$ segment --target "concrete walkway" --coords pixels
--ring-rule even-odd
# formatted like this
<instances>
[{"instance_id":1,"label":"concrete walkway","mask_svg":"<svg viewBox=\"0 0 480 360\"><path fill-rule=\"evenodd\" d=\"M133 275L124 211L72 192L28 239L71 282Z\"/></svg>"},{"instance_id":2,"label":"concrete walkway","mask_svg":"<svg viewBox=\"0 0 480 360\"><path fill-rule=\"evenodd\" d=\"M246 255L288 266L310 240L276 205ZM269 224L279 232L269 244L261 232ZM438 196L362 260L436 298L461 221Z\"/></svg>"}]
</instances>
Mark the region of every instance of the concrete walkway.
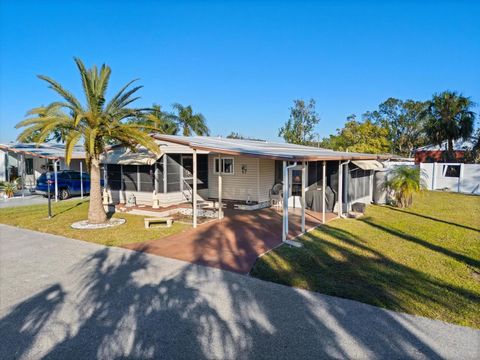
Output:
<instances>
[{"instance_id":1,"label":"concrete walkway","mask_svg":"<svg viewBox=\"0 0 480 360\"><path fill-rule=\"evenodd\" d=\"M365 359L429 358L472 359L479 358L480 331L423 318L388 311L351 301L272 284L229 272L119 248L111 248L55 236L0 225L0 359L53 359L172 358L261 359L318 359L327 357Z\"/></svg>"}]
</instances>

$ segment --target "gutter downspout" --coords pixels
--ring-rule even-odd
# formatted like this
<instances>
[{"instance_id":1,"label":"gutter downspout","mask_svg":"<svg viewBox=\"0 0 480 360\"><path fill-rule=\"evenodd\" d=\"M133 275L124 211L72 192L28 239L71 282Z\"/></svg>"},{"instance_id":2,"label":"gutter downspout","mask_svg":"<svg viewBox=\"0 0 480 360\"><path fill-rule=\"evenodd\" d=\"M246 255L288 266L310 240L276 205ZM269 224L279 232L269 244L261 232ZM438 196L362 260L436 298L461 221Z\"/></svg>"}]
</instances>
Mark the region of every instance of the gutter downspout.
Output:
<instances>
[{"instance_id":1,"label":"gutter downspout","mask_svg":"<svg viewBox=\"0 0 480 360\"><path fill-rule=\"evenodd\" d=\"M293 245L298 247L299 243L287 240L288 232L288 213L289 183L289 179L288 174L290 169L297 166L297 162L294 162L294 164L289 166L285 165L288 163L285 161L283 161L283 217L282 238L282 242L286 243L290 245Z\"/></svg>"},{"instance_id":2,"label":"gutter downspout","mask_svg":"<svg viewBox=\"0 0 480 360\"><path fill-rule=\"evenodd\" d=\"M339 205L338 203L339 207L338 217L341 218L346 218L346 217L343 213L343 166L349 164L351 160L348 160L344 162L340 162L339 167L339 172L338 177L339 177L338 181L339 187L338 191L339 199L338 198ZM348 176L347 179L347 184L346 184L348 187ZM348 204L347 206L347 215L348 213Z\"/></svg>"}]
</instances>

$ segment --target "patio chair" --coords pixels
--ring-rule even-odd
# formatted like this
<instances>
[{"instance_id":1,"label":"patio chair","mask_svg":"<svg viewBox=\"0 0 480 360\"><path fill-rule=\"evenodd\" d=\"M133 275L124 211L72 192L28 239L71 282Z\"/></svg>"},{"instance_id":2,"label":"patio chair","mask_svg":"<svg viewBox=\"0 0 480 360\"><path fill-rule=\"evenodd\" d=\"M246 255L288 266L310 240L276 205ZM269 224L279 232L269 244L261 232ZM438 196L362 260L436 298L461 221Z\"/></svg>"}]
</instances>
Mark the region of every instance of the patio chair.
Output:
<instances>
[{"instance_id":1,"label":"patio chair","mask_svg":"<svg viewBox=\"0 0 480 360\"><path fill-rule=\"evenodd\" d=\"M271 206L273 206L277 208L281 208L283 205L283 184L279 183L276 183L269 192L270 202Z\"/></svg>"}]
</instances>

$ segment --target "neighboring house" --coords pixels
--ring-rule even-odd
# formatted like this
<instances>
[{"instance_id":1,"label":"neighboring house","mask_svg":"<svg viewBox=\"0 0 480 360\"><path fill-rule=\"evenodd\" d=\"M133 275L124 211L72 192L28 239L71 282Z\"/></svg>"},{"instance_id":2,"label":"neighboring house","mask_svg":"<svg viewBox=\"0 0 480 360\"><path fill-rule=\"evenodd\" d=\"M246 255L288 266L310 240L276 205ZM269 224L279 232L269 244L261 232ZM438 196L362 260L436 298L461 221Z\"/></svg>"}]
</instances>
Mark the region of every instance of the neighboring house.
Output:
<instances>
[{"instance_id":1,"label":"neighboring house","mask_svg":"<svg viewBox=\"0 0 480 360\"><path fill-rule=\"evenodd\" d=\"M423 163L446 162L447 140L440 145L429 145L421 147L415 150L415 164ZM474 146L474 140L470 139L466 140L460 139L454 142L454 151L455 159L459 162L463 162L464 157L466 152L472 150Z\"/></svg>"},{"instance_id":2,"label":"neighboring house","mask_svg":"<svg viewBox=\"0 0 480 360\"><path fill-rule=\"evenodd\" d=\"M68 167L65 162L65 147L63 144L51 143L46 143L38 145L33 143L9 143L7 144L0 144L0 181L13 181L19 178L22 179L26 189L33 190L36 185L36 181L41 174L48 170L53 171L55 163L57 170L80 170L81 165L84 171L86 170L84 152L82 146L75 147L70 165Z\"/></svg>"},{"instance_id":3,"label":"neighboring house","mask_svg":"<svg viewBox=\"0 0 480 360\"><path fill-rule=\"evenodd\" d=\"M354 202L370 203L372 199L373 185L373 172L384 167L377 161L378 155L342 152L291 144L196 136L190 137L166 135L154 135L160 149L160 155L156 155L142 148L135 152L120 146L111 147L102 160L104 177L111 200L115 203L125 203L134 195L137 204L164 206L181 202L208 201L224 202L232 206L255 209L270 206L272 190L276 184L287 193L288 202L284 202L284 206L302 208L302 195L308 205L316 204L314 211L339 212L349 211ZM319 198L323 198L323 186L325 182L325 206L318 208ZM197 164L195 173L193 163ZM196 183L197 191L193 191Z\"/></svg>"}]
</instances>

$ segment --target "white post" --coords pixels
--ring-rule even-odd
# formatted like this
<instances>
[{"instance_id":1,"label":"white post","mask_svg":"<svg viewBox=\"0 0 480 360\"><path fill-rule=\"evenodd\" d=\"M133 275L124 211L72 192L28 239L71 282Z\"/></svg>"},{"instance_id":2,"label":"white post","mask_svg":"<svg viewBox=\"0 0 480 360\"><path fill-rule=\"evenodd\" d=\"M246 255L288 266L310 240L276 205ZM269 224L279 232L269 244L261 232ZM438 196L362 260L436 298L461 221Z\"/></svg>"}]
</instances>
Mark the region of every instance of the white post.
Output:
<instances>
[{"instance_id":1,"label":"white post","mask_svg":"<svg viewBox=\"0 0 480 360\"><path fill-rule=\"evenodd\" d=\"M326 161L323 161L322 172L322 217L322 222L324 225L326 221L325 217L326 199Z\"/></svg>"},{"instance_id":2,"label":"white post","mask_svg":"<svg viewBox=\"0 0 480 360\"><path fill-rule=\"evenodd\" d=\"M336 216L341 217L342 215L343 210L342 207L342 201L343 203L342 195L343 187L342 189L343 175L343 168L341 160L339 161L338 176L338 202L337 200L338 206L338 215Z\"/></svg>"},{"instance_id":3,"label":"white post","mask_svg":"<svg viewBox=\"0 0 480 360\"><path fill-rule=\"evenodd\" d=\"M197 150L193 148L193 192L192 196L193 204L193 227L196 228L197 226Z\"/></svg>"},{"instance_id":4,"label":"white post","mask_svg":"<svg viewBox=\"0 0 480 360\"><path fill-rule=\"evenodd\" d=\"M282 240L284 243L287 239L288 233L288 172L287 165L286 161L283 161L283 211L282 236Z\"/></svg>"},{"instance_id":5,"label":"white post","mask_svg":"<svg viewBox=\"0 0 480 360\"><path fill-rule=\"evenodd\" d=\"M464 165L466 164L461 163L460 166L460 170L458 182L458 190L459 194L461 192L463 176L464 176Z\"/></svg>"},{"instance_id":6,"label":"white post","mask_svg":"<svg viewBox=\"0 0 480 360\"><path fill-rule=\"evenodd\" d=\"M302 182L301 187L302 185L301 192L301 225L302 233L306 232L305 231L305 187L306 183L305 174L306 174L305 167L305 162L302 162Z\"/></svg>"},{"instance_id":7,"label":"white post","mask_svg":"<svg viewBox=\"0 0 480 360\"><path fill-rule=\"evenodd\" d=\"M436 173L437 163L435 162L433 163L432 176L432 190L435 190L436 186Z\"/></svg>"},{"instance_id":8,"label":"white post","mask_svg":"<svg viewBox=\"0 0 480 360\"><path fill-rule=\"evenodd\" d=\"M220 155L218 156L219 162L218 182L218 218L221 219L223 218L223 213L222 194L222 189L223 185L222 183L223 181L222 176L222 172L223 170L221 164L221 159Z\"/></svg>"},{"instance_id":9,"label":"white post","mask_svg":"<svg viewBox=\"0 0 480 360\"><path fill-rule=\"evenodd\" d=\"M80 162L80 184L81 194L81 198L82 200L84 196L83 189L83 167L81 159Z\"/></svg>"},{"instance_id":10,"label":"white post","mask_svg":"<svg viewBox=\"0 0 480 360\"><path fill-rule=\"evenodd\" d=\"M60 160L56 159L53 164L54 164L54 171L55 189L55 202L58 202L58 178L57 173L58 175L57 166L57 162Z\"/></svg>"},{"instance_id":11,"label":"white post","mask_svg":"<svg viewBox=\"0 0 480 360\"><path fill-rule=\"evenodd\" d=\"M22 198L24 198L25 190L25 155L23 154L20 155L21 165L21 172L22 190Z\"/></svg>"}]
</instances>

